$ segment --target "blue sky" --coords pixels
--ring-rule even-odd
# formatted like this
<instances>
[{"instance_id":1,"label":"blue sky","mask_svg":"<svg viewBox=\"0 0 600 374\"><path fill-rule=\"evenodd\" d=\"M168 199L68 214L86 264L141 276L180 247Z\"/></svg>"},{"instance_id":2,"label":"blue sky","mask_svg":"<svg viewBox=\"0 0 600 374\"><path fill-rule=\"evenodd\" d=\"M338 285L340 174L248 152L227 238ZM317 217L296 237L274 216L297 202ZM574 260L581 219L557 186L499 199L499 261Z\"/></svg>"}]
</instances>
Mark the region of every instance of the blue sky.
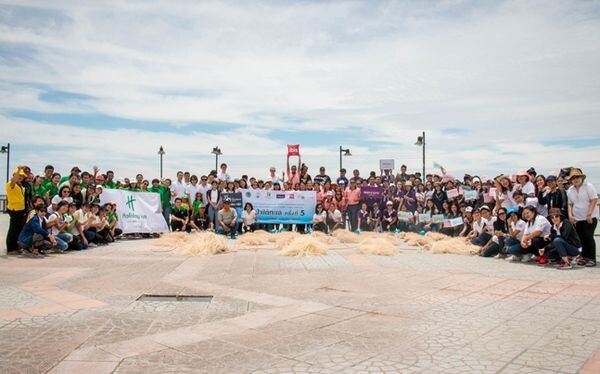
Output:
<instances>
[{"instance_id":1,"label":"blue sky","mask_svg":"<svg viewBox=\"0 0 600 374\"><path fill-rule=\"evenodd\" d=\"M11 142L13 164L29 164L39 173L48 162L64 173L74 165L90 170L94 164L126 177L141 172L149 178L158 175L158 147L165 147L165 175L172 175L181 168L202 175L215 166L211 148L218 145L233 174L266 175L269 167L284 168L286 144L300 143L303 157L313 172L323 165L335 176L339 161L339 145L351 149L353 156L344 159L344 166L366 172L377 169L378 159L391 158L415 171L421 168L421 149L413 144L423 130L427 132L427 169L435 160L457 176L467 173L492 176L534 166L545 175L566 166L582 166L591 181L600 186L600 73L600 3L596 1L355 1L157 2L151 1L65 2L17 1L7 0L0 7L0 143ZM4 175L5 164L0 158L0 175Z\"/></svg>"}]
</instances>

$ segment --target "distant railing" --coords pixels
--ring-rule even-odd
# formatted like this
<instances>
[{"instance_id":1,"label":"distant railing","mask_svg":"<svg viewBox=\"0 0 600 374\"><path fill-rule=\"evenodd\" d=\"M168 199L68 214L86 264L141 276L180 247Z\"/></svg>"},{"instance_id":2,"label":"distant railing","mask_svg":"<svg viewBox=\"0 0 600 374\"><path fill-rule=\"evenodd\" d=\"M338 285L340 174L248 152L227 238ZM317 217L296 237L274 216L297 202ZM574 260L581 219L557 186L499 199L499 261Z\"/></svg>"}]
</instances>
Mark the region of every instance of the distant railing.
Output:
<instances>
[{"instance_id":1,"label":"distant railing","mask_svg":"<svg viewBox=\"0 0 600 374\"><path fill-rule=\"evenodd\" d=\"M6 213L6 209L7 201L6 195L0 195L0 212Z\"/></svg>"}]
</instances>

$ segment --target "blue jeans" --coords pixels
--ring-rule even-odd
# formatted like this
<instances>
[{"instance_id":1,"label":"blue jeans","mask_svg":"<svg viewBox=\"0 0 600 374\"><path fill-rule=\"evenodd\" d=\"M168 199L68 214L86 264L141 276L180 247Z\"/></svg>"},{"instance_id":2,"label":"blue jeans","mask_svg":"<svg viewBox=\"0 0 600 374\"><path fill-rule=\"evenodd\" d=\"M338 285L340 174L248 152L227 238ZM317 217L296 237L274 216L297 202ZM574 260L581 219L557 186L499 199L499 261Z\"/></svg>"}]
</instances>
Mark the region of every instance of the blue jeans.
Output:
<instances>
[{"instance_id":1,"label":"blue jeans","mask_svg":"<svg viewBox=\"0 0 600 374\"><path fill-rule=\"evenodd\" d=\"M167 224L167 226L170 230L170 222L171 208L170 206L163 208L163 216Z\"/></svg>"},{"instance_id":2,"label":"blue jeans","mask_svg":"<svg viewBox=\"0 0 600 374\"><path fill-rule=\"evenodd\" d=\"M62 232L54 236L55 237L57 242L56 247L60 252L67 250L68 246L68 245L73 239L73 238L72 234Z\"/></svg>"},{"instance_id":3,"label":"blue jeans","mask_svg":"<svg viewBox=\"0 0 600 374\"><path fill-rule=\"evenodd\" d=\"M539 255L539 249L544 248L547 243L545 242L543 238L537 237L532 240L532 244L526 248L522 248L519 242L508 247L508 252L513 255L519 255L530 254Z\"/></svg>"},{"instance_id":4,"label":"blue jeans","mask_svg":"<svg viewBox=\"0 0 600 374\"><path fill-rule=\"evenodd\" d=\"M574 257L580 255L579 249L572 244L568 242L561 237L556 237L552 242L553 246L555 247L559 254L561 258L569 256Z\"/></svg>"},{"instance_id":5,"label":"blue jeans","mask_svg":"<svg viewBox=\"0 0 600 374\"><path fill-rule=\"evenodd\" d=\"M357 227L358 220L357 218L357 214L360 209L360 208L359 204L355 204L353 205L349 205L347 206L347 210L349 218L350 223L351 231L356 231Z\"/></svg>"},{"instance_id":6,"label":"blue jeans","mask_svg":"<svg viewBox=\"0 0 600 374\"><path fill-rule=\"evenodd\" d=\"M486 232L482 232L480 235L475 238L474 237L471 241L471 244L478 246L484 246L492 237L492 235Z\"/></svg>"},{"instance_id":7,"label":"blue jeans","mask_svg":"<svg viewBox=\"0 0 600 374\"><path fill-rule=\"evenodd\" d=\"M227 231L226 233L223 227L219 225L219 226L216 230L216 231L218 234L229 235L232 237L230 238L235 238L237 225L237 222L231 222L230 224L226 224L229 229L228 233Z\"/></svg>"}]
</instances>

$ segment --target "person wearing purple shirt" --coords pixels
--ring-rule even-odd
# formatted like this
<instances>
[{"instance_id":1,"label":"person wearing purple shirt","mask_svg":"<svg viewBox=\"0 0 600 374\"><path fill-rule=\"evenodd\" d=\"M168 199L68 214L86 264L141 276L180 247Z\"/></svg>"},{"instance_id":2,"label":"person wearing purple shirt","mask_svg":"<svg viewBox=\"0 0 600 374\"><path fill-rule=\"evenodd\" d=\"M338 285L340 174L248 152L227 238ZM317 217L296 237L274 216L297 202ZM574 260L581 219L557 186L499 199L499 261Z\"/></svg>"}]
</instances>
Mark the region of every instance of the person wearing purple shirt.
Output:
<instances>
[{"instance_id":1,"label":"person wearing purple shirt","mask_svg":"<svg viewBox=\"0 0 600 374\"><path fill-rule=\"evenodd\" d=\"M360 210L357 213L357 224L358 228L362 231L368 231L369 229L368 220L369 222L369 214L367 209L367 205L364 201L363 203L362 201Z\"/></svg>"},{"instance_id":2,"label":"person wearing purple shirt","mask_svg":"<svg viewBox=\"0 0 600 374\"><path fill-rule=\"evenodd\" d=\"M413 188L412 182L408 181L404 185L404 190L402 190L400 194L402 205L406 207L409 212L414 213L417 207L416 192Z\"/></svg>"},{"instance_id":3,"label":"person wearing purple shirt","mask_svg":"<svg viewBox=\"0 0 600 374\"><path fill-rule=\"evenodd\" d=\"M386 210L384 210L383 214L382 227L382 231L392 231L396 229L397 217L397 212L393 207L393 202L389 200L386 204Z\"/></svg>"}]
</instances>

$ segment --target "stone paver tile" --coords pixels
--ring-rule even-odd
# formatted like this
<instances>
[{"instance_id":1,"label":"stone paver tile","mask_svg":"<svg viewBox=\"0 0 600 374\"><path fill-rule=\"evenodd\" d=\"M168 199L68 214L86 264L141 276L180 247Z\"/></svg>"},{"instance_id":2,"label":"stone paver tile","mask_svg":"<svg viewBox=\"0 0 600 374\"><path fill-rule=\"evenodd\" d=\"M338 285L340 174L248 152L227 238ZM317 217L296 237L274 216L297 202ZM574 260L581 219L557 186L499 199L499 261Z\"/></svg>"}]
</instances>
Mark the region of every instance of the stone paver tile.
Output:
<instances>
[{"instance_id":1,"label":"stone paver tile","mask_svg":"<svg viewBox=\"0 0 600 374\"><path fill-rule=\"evenodd\" d=\"M600 371L600 350L599 352L595 354L592 358L589 359L583 367L580 372L580 374L588 374L599 373Z\"/></svg>"},{"instance_id":2,"label":"stone paver tile","mask_svg":"<svg viewBox=\"0 0 600 374\"><path fill-rule=\"evenodd\" d=\"M63 305L57 304L48 304L50 305L39 306L37 307L23 308L20 310L29 315L34 316L46 315L46 314L62 312L69 309L69 308Z\"/></svg>"},{"instance_id":3,"label":"stone paver tile","mask_svg":"<svg viewBox=\"0 0 600 374\"><path fill-rule=\"evenodd\" d=\"M530 349L514 360L514 363L522 365L541 369L558 371L564 373L573 373L578 372L580 368L584 365L586 360L580 357L574 356L569 356L568 354L556 353L549 354L543 351L534 349Z\"/></svg>"},{"instance_id":4,"label":"stone paver tile","mask_svg":"<svg viewBox=\"0 0 600 374\"><path fill-rule=\"evenodd\" d=\"M336 318L312 313L295 318L287 320L289 322L294 324L298 324L314 328L320 328L325 326L332 325L340 320Z\"/></svg>"},{"instance_id":5,"label":"stone paver tile","mask_svg":"<svg viewBox=\"0 0 600 374\"><path fill-rule=\"evenodd\" d=\"M97 347L88 347L86 348L78 349L65 358L65 361L76 361L109 362L118 362L122 359Z\"/></svg>"},{"instance_id":6,"label":"stone paver tile","mask_svg":"<svg viewBox=\"0 0 600 374\"><path fill-rule=\"evenodd\" d=\"M147 337L141 337L104 345L98 347L103 350L118 357L124 358L166 349L168 347L155 342Z\"/></svg>"},{"instance_id":7,"label":"stone paver tile","mask_svg":"<svg viewBox=\"0 0 600 374\"><path fill-rule=\"evenodd\" d=\"M252 374L332 374L337 372L330 369L325 368L294 360L284 359L268 366L255 370L251 371Z\"/></svg>"},{"instance_id":8,"label":"stone paver tile","mask_svg":"<svg viewBox=\"0 0 600 374\"><path fill-rule=\"evenodd\" d=\"M295 358L302 354L315 351L344 340L350 339L353 335L323 330L313 330L307 333L290 337L273 340L257 347L259 349L274 354L284 356L287 358Z\"/></svg>"},{"instance_id":9,"label":"stone paver tile","mask_svg":"<svg viewBox=\"0 0 600 374\"><path fill-rule=\"evenodd\" d=\"M556 370L548 369L543 369L535 367L531 367L523 365L510 363L498 372L504 374L554 374L558 372Z\"/></svg>"},{"instance_id":10,"label":"stone paver tile","mask_svg":"<svg viewBox=\"0 0 600 374\"><path fill-rule=\"evenodd\" d=\"M189 328L181 328L179 329L172 330L157 334L149 335L148 338L155 342L168 347L178 347L191 344L210 339L210 337L206 335L200 334L190 330Z\"/></svg>"},{"instance_id":11,"label":"stone paver tile","mask_svg":"<svg viewBox=\"0 0 600 374\"><path fill-rule=\"evenodd\" d=\"M210 360L233 354L239 352L247 350L248 348L241 345L215 339L211 339L198 342L193 344L177 347L176 350L182 352L195 355L206 360Z\"/></svg>"},{"instance_id":12,"label":"stone paver tile","mask_svg":"<svg viewBox=\"0 0 600 374\"><path fill-rule=\"evenodd\" d=\"M107 374L112 373L119 363L115 362L104 362L82 361L64 361L60 363L49 372L49 374L70 374L74 373L97 374Z\"/></svg>"},{"instance_id":13,"label":"stone paver tile","mask_svg":"<svg viewBox=\"0 0 600 374\"><path fill-rule=\"evenodd\" d=\"M29 315L25 312L21 310L17 309L10 309L6 310L0 311L0 320L10 320L28 316Z\"/></svg>"}]
</instances>

